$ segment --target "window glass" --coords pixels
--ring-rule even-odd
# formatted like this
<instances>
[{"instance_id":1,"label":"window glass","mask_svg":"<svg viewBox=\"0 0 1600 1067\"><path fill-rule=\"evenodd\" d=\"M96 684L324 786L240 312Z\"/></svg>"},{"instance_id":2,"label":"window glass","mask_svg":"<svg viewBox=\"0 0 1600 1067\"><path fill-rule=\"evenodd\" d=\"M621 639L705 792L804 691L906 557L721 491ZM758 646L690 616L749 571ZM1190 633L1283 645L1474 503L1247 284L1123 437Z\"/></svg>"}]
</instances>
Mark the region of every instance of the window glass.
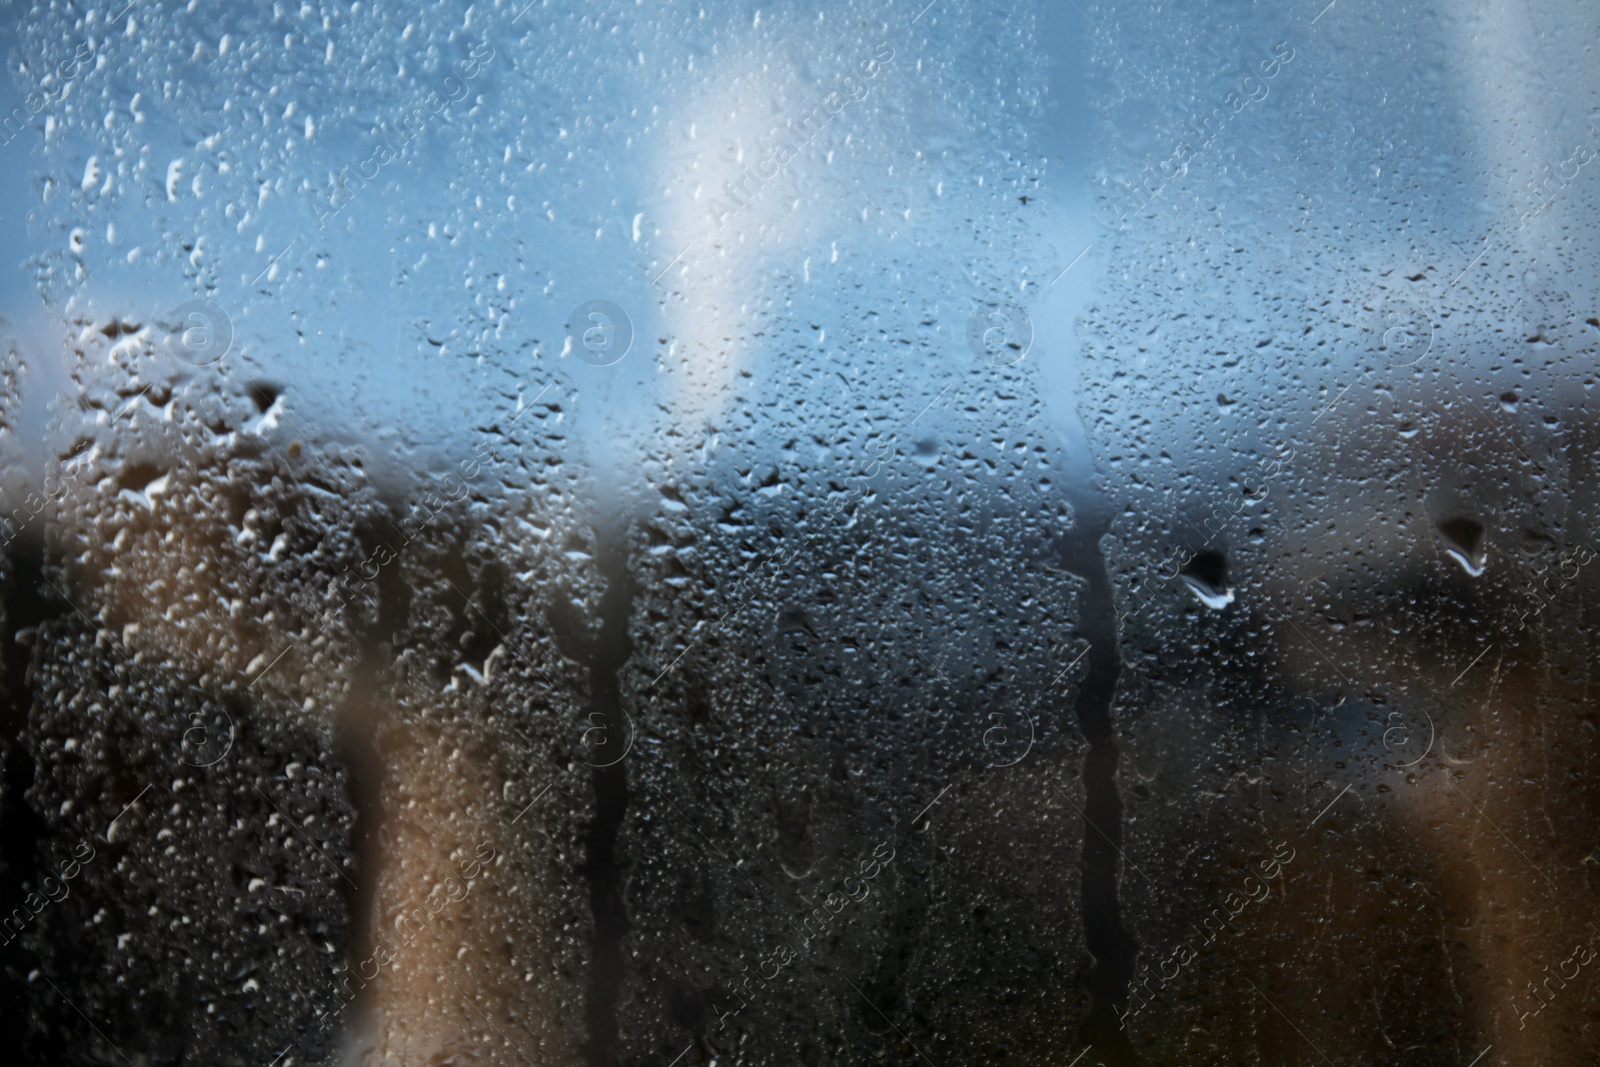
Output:
<instances>
[{"instance_id":1,"label":"window glass","mask_svg":"<svg viewBox=\"0 0 1600 1067\"><path fill-rule=\"evenodd\" d=\"M1600 1054L1592 642L1596 427L1587 410L1600 344L1596 11L1571 0L1219 4L525 0L241 4L32 0L4 11L0 208L0 995L26 1062L62 1063L1059 1064L1589 1064Z\"/></svg>"}]
</instances>

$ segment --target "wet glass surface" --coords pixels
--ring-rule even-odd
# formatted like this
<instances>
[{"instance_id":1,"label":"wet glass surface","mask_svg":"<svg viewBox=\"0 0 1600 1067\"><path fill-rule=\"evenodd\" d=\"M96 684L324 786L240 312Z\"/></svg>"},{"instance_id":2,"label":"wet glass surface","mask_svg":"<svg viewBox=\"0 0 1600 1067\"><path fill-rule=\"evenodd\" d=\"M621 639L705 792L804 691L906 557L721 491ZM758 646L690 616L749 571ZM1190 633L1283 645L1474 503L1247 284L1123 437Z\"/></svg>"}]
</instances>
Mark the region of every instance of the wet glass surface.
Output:
<instances>
[{"instance_id":1,"label":"wet glass surface","mask_svg":"<svg viewBox=\"0 0 1600 1067\"><path fill-rule=\"evenodd\" d=\"M610 2L36 3L2 12L0 278L0 1002L15 1055L30 1064L567 1064L600 1067L703 1064L1588 1065L1600 1058L1600 779L1595 656L1600 224L1600 14L1575 0L1251 4Z\"/></svg>"}]
</instances>

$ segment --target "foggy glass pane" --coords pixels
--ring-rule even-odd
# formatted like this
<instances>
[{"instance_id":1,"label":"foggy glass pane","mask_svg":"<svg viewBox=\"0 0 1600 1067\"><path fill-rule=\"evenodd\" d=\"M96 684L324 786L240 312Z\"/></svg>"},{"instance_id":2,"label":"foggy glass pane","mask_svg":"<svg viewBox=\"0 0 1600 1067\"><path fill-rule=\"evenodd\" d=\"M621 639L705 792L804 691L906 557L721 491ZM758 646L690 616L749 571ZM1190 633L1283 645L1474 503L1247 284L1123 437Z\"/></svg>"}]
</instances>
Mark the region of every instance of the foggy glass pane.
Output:
<instances>
[{"instance_id":1,"label":"foggy glass pane","mask_svg":"<svg viewBox=\"0 0 1600 1067\"><path fill-rule=\"evenodd\" d=\"M527 0L223 3L24 1L0 12L0 239L0 1004L18 1061L33 1064L570 1064L576 1067L784 1064L1587 1066L1600 1058L1600 720L1595 712L1599 426L1586 406L1600 374L1600 13L1572 0L1235 4Z\"/></svg>"}]
</instances>

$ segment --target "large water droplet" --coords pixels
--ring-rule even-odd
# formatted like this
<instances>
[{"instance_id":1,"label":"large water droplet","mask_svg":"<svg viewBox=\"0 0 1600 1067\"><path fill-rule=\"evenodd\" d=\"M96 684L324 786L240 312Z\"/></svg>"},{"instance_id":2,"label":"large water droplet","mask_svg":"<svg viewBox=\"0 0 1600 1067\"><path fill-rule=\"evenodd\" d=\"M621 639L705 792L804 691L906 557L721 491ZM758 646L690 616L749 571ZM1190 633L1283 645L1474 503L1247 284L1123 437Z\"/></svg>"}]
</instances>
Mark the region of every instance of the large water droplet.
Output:
<instances>
[{"instance_id":1,"label":"large water droplet","mask_svg":"<svg viewBox=\"0 0 1600 1067\"><path fill-rule=\"evenodd\" d=\"M1460 564L1468 574L1475 577L1482 574L1486 564L1486 550L1485 530L1482 524L1466 518L1453 518L1440 523L1439 530L1444 540L1447 553Z\"/></svg>"},{"instance_id":2,"label":"large water droplet","mask_svg":"<svg viewBox=\"0 0 1600 1067\"><path fill-rule=\"evenodd\" d=\"M1211 551L1202 551L1194 556L1180 571L1180 576L1205 606L1214 610L1220 610L1234 601L1234 593L1226 584L1227 561L1223 554Z\"/></svg>"}]
</instances>

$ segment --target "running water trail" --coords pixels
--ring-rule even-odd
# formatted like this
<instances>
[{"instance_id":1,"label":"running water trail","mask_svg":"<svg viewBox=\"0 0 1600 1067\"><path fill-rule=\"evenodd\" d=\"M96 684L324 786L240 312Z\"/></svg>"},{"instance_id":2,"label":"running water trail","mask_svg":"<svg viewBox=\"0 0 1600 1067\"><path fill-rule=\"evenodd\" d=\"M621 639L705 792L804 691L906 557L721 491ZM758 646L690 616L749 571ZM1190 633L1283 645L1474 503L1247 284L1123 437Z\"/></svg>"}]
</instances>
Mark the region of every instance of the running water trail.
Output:
<instances>
[{"instance_id":1,"label":"running water trail","mask_svg":"<svg viewBox=\"0 0 1600 1067\"><path fill-rule=\"evenodd\" d=\"M1080 627L1090 646L1086 658L1088 670L1075 701L1077 723L1088 744L1084 767L1084 801L1082 906L1085 942L1094 960L1087 982L1092 1000L1080 1037L1094 1049L1095 1062L1120 1067L1138 1062L1118 1020L1118 1011L1125 1005L1136 953L1135 941L1123 925L1118 891L1123 830L1122 803L1116 778L1120 757L1112 714L1120 670L1118 623L1102 541L1109 531L1113 507L1096 477L1085 426L1075 417L1065 429L1069 454L1079 458L1068 472L1069 497L1077 522L1061 545L1062 566L1087 581Z\"/></svg>"},{"instance_id":2,"label":"running water trail","mask_svg":"<svg viewBox=\"0 0 1600 1067\"><path fill-rule=\"evenodd\" d=\"M624 939L630 926L625 909L622 870L617 858L617 841L629 802L625 759L610 762L613 753L630 740L626 716L622 714L619 675L634 651L628 632L637 589L626 558L625 524L618 523L613 529L596 531L596 561L607 586L600 603L601 630L590 654L591 703L585 720L601 723L607 740L595 758L592 773L595 809L588 836L584 874L589 879L594 926L585 1012L588 1032L585 1058L590 1067L612 1067L617 1062L618 1004L625 968Z\"/></svg>"}]
</instances>

